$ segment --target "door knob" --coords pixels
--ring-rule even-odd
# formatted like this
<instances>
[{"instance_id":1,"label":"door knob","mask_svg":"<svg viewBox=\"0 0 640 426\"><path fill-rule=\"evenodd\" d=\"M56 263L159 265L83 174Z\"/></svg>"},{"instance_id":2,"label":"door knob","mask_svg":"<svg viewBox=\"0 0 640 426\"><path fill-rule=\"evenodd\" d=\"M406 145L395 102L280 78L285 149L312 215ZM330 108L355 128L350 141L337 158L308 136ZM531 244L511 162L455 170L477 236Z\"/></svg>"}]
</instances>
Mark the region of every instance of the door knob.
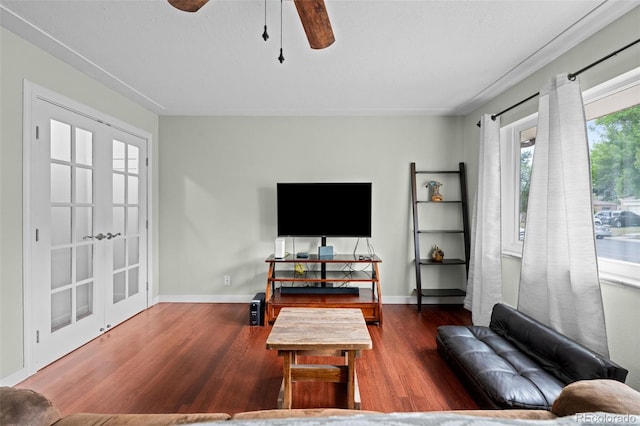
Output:
<instances>
[{"instance_id":1,"label":"door knob","mask_svg":"<svg viewBox=\"0 0 640 426\"><path fill-rule=\"evenodd\" d=\"M109 240L118 236L122 234L119 232L115 234L110 233L109 231L106 235L101 233L98 234L94 236L86 236L82 238L85 239L96 239L100 241L100 240L105 239L105 238Z\"/></svg>"},{"instance_id":2,"label":"door knob","mask_svg":"<svg viewBox=\"0 0 640 426\"><path fill-rule=\"evenodd\" d=\"M101 233L100 233L94 236L86 236L82 238L85 239L94 239L94 238L100 241L101 240L108 237Z\"/></svg>"}]
</instances>

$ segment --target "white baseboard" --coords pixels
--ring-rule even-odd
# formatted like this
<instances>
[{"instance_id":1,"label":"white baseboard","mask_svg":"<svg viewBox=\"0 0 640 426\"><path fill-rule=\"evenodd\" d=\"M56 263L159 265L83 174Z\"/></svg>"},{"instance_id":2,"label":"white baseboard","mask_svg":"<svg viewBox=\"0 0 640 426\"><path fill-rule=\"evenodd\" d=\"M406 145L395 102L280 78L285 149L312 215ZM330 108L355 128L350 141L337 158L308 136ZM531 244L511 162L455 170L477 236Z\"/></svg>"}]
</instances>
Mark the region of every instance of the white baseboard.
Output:
<instances>
[{"instance_id":1,"label":"white baseboard","mask_svg":"<svg viewBox=\"0 0 640 426\"><path fill-rule=\"evenodd\" d=\"M383 294L383 305L386 304L414 304L417 302L416 301L415 297L407 296L384 296Z\"/></svg>"},{"instance_id":2,"label":"white baseboard","mask_svg":"<svg viewBox=\"0 0 640 426\"><path fill-rule=\"evenodd\" d=\"M254 295L250 295L160 295L155 299L155 303L248 303L253 299ZM407 296L388 296L383 299L383 304L415 304L415 298Z\"/></svg>"},{"instance_id":3,"label":"white baseboard","mask_svg":"<svg viewBox=\"0 0 640 426\"><path fill-rule=\"evenodd\" d=\"M424 297L422 301L422 305L428 305L433 304L437 305L458 304L463 304L464 298L462 297ZM390 304L397 304L416 305L417 301L416 296L383 296L383 305Z\"/></svg>"},{"instance_id":4,"label":"white baseboard","mask_svg":"<svg viewBox=\"0 0 640 426\"><path fill-rule=\"evenodd\" d=\"M157 303L249 303L255 295L251 295L163 295L157 296L154 300L154 304ZM383 305L387 304L416 305L416 296L383 296ZM447 298L429 297L423 299L423 305L434 304L461 304L463 299L457 298Z\"/></svg>"},{"instance_id":5,"label":"white baseboard","mask_svg":"<svg viewBox=\"0 0 640 426\"><path fill-rule=\"evenodd\" d=\"M155 303L248 303L254 298L254 294L249 295L161 295L156 298L157 302Z\"/></svg>"},{"instance_id":6,"label":"white baseboard","mask_svg":"<svg viewBox=\"0 0 640 426\"><path fill-rule=\"evenodd\" d=\"M26 368L22 368L16 372L4 378L0 379L0 386L7 386L12 387L28 378L29 376Z\"/></svg>"}]
</instances>

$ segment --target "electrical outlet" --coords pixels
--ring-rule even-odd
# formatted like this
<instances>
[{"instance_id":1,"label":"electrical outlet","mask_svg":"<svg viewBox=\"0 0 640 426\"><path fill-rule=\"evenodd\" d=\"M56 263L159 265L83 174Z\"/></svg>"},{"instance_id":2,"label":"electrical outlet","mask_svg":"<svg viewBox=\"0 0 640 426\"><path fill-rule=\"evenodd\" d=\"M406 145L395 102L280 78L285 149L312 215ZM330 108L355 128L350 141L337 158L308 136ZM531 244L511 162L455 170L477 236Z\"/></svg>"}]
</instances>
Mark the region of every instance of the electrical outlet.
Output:
<instances>
[{"instance_id":1,"label":"electrical outlet","mask_svg":"<svg viewBox=\"0 0 640 426\"><path fill-rule=\"evenodd\" d=\"M224 286L231 286L231 276L227 275L225 275L224 278Z\"/></svg>"}]
</instances>

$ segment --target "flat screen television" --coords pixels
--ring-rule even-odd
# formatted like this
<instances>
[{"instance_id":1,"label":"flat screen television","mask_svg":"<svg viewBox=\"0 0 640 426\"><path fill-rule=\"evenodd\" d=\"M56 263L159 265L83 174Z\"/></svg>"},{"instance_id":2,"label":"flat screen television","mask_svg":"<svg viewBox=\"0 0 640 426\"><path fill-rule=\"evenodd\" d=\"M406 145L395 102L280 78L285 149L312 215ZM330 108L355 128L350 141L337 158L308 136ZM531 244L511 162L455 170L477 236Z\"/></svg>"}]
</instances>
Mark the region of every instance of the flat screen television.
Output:
<instances>
[{"instance_id":1,"label":"flat screen television","mask_svg":"<svg viewBox=\"0 0 640 426\"><path fill-rule=\"evenodd\" d=\"M371 237L372 197L372 184L364 182L343 182L339 183L277 183L277 235L283 237Z\"/></svg>"}]
</instances>

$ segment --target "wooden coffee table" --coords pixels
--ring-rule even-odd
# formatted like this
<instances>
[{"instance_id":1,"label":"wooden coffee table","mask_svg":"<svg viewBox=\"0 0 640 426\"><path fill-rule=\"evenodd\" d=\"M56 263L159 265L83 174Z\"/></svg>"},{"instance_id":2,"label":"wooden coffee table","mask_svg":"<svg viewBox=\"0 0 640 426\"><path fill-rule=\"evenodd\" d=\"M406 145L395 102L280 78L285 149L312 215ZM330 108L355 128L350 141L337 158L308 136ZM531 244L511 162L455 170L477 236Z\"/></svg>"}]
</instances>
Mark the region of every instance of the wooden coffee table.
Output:
<instances>
[{"instance_id":1,"label":"wooden coffee table","mask_svg":"<svg viewBox=\"0 0 640 426\"><path fill-rule=\"evenodd\" d=\"M283 381L278 400L278 408L292 409L292 383L298 381L322 381L347 384L347 404L349 409L360 409L360 398L355 368L355 360L363 349L372 349L372 343L361 309L341 308L282 308L274 324L266 343L267 349L275 349L283 359ZM345 365L297 364L297 355L328 356L345 356Z\"/></svg>"}]
</instances>

